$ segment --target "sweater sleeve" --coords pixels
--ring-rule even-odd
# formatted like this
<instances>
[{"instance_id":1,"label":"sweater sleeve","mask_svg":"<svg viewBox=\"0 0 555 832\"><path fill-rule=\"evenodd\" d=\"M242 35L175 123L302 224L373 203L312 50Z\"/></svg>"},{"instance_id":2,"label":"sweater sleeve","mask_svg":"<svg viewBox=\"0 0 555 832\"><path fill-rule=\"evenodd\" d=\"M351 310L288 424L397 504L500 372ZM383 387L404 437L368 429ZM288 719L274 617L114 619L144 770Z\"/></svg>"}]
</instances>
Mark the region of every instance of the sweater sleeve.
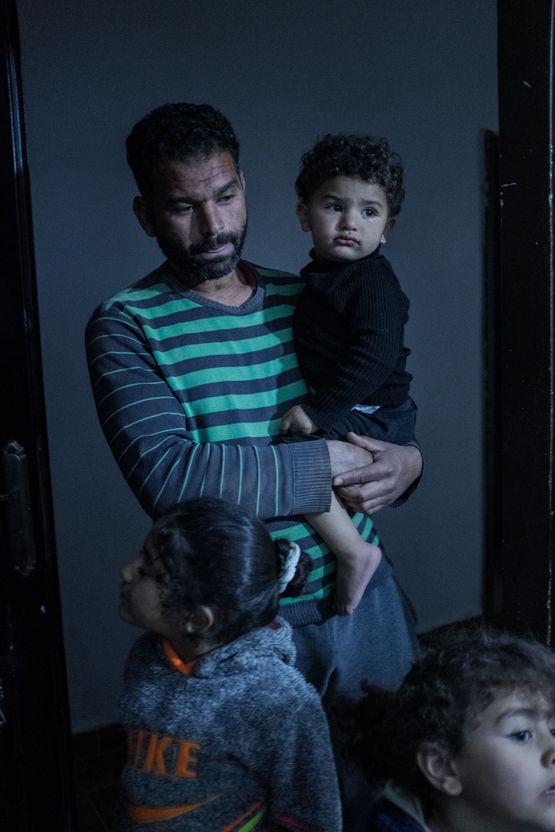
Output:
<instances>
[{"instance_id":1,"label":"sweater sleeve","mask_svg":"<svg viewBox=\"0 0 555 832\"><path fill-rule=\"evenodd\" d=\"M365 273L342 290L350 292L342 312L349 323L350 333L349 344L336 359L334 374L330 374L328 383L309 398L304 408L319 428L329 429L338 417L350 410L355 404L369 400L384 384L395 368L403 349L404 327L406 316L407 301L395 278L384 273L380 267L367 265Z\"/></svg>"},{"instance_id":2,"label":"sweater sleeve","mask_svg":"<svg viewBox=\"0 0 555 832\"><path fill-rule=\"evenodd\" d=\"M338 832L342 828L339 790L328 726L319 698L303 681L303 685L306 689L293 705L282 715L280 731L273 734L279 741L271 766L270 803L271 830L297 830L305 832Z\"/></svg>"},{"instance_id":3,"label":"sweater sleeve","mask_svg":"<svg viewBox=\"0 0 555 832\"><path fill-rule=\"evenodd\" d=\"M122 308L101 308L93 316L87 327L86 346L89 371L99 420L112 453L125 478L146 512L154 517L181 500L202 495L218 496L241 505L263 519L329 510L331 491L331 473L329 455L325 442L274 445L254 444L234 444L196 441L188 429L183 409L160 369L155 357L135 321Z\"/></svg>"}]
</instances>

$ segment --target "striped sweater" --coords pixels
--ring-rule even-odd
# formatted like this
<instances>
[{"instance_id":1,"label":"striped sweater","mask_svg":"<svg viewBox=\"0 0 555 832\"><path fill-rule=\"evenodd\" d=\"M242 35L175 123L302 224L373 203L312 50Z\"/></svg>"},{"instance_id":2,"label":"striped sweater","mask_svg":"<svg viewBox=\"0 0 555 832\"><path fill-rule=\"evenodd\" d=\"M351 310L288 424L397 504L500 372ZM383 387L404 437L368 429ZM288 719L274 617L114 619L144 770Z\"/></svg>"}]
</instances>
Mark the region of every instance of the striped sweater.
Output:
<instances>
[{"instance_id":1,"label":"striped sweater","mask_svg":"<svg viewBox=\"0 0 555 832\"><path fill-rule=\"evenodd\" d=\"M284 601L282 612L293 624L311 623L329 614L327 599L333 588L335 558L301 515L330 509L331 471L326 443L321 440L297 443L279 443L279 421L287 409L303 400L307 392L293 348L292 314L303 283L295 276L242 262L240 268L253 284L253 294L240 307L229 307L182 288L165 264L99 306L92 315L86 332L87 359L100 423L118 466L146 512L154 518L179 500L205 495L217 496L238 503L267 522L270 534L295 540L313 559L313 568L304 596ZM371 519L357 514L353 519L365 539L375 538Z\"/></svg>"}]
</instances>

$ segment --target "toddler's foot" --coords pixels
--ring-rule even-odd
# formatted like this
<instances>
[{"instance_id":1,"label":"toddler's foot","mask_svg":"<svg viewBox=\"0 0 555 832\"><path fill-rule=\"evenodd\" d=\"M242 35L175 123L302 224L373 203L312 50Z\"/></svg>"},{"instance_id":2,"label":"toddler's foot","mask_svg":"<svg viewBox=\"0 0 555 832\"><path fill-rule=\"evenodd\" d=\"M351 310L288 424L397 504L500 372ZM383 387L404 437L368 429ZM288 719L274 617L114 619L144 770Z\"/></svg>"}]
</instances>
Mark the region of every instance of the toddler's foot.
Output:
<instances>
[{"instance_id":1,"label":"toddler's foot","mask_svg":"<svg viewBox=\"0 0 555 832\"><path fill-rule=\"evenodd\" d=\"M351 615L358 605L367 586L381 559L381 551L378 546L372 544L364 543L362 548L354 555L338 557L336 584L335 609L338 615Z\"/></svg>"}]
</instances>

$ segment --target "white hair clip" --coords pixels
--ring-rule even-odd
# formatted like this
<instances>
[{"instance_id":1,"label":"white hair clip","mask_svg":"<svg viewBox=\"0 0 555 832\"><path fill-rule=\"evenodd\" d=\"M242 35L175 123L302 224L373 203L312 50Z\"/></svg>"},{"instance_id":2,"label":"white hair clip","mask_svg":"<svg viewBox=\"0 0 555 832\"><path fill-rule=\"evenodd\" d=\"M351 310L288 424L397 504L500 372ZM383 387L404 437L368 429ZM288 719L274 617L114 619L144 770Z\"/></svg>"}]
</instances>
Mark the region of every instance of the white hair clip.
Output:
<instances>
[{"instance_id":1,"label":"white hair clip","mask_svg":"<svg viewBox=\"0 0 555 832\"><path fill-rule=\"evenodd\" d=\"M296 542L290 542L290 546L289 551L283 563L278 585L278 594L282 594L295 575L301 552L300 548Z\"/></svg>"}]
</instances>

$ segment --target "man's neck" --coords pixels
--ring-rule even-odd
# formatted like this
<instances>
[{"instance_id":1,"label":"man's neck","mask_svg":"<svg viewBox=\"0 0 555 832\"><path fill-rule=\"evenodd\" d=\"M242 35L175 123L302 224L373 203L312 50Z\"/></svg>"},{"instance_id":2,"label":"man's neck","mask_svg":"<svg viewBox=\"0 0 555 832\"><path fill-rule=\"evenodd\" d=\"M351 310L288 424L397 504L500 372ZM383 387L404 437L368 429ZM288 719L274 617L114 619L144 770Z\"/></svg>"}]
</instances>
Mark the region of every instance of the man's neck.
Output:
<instances>
[{"instance_id":1,"label":"man's neck","mask_svg":"<svg viewBox=\"0 0 555 832\"><path fill-rule=\"evenodd\" d=\"M196 278L181 275L173 266L172 271L178 276L180 281L186 289L195 291L210 300L229 306L240 306L252 295L252 288L239 268L235 269L231 274L217 278L196 282Z\"/></svg>"}]
</instances>

